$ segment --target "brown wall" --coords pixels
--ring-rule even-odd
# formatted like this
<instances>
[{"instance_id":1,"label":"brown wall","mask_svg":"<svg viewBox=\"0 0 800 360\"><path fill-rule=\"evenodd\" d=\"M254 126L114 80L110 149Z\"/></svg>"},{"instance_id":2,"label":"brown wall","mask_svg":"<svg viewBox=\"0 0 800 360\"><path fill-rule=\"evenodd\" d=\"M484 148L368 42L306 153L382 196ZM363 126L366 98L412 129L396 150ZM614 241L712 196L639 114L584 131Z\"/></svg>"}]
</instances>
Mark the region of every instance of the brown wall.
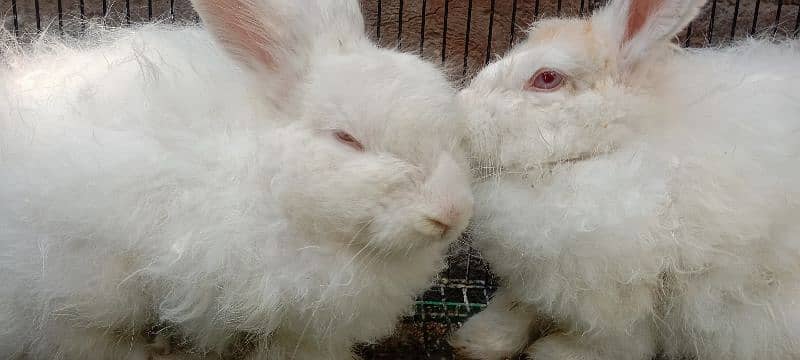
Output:
<instances>
[{"instance_id":1,"label":"brown wall","mask_svg":"<svg viewBox=\"0 0 800 360\"><path fill-rule=\"evenodd\" d=\"M469 0L404 0L402 15L403 20L401 49L419 52L421 23L424 2L425 15L425 36L423 54L426 58L441 60L446 4L448 9L445 57L450 71L456 75L462 74L464 61ZM470 23L469 45L466 49L467 58L466 67L468 76L485 63L488 51L490 60L506 51L513 40L519 40L535 17L537 4L535 0L473 0ZM716 0L714 26L710 43L729 40L732 28L736 0ZM388 45L397 45L400 0L381 0L381 43ZM760 0L756 32L773 33L779 0ZM693 23L689 46L704 46L708 44L709 23L713 2L709 0L703 15ZM747 36L751 29L757 0L740 0L735 33L737 38ZM782 6L777 31L779 35L794 32L800 0L785 0ZM584 0L583 9L580 0L562 0L560 12L562 16L579 16L586 13L593 6L600 6L604 1ZM374 36L377 31L377 0L364 1L364 8L370 33ZM559 12L557 0L540 0L538 6L538 18L556 16ZM489 25L492 21L492 37L489 43ZM494 6L494 18L490 20L492 6ZM679 41L685 42L686 37L684 32ZM512 17L515 24L512 28Z\"/></svg>"},{"instance_id":2,"label":"brown wall","mask_svg":"<svg viewBox=\"0 0 800 360\"><path fill-rule=\"evenodd\" d=\"M373 37L378 38L378 20L380 14L380 42L387 46L397 46L406 51L420 52L428 59L441 61L443 52L448 70L457 79L465 72L468 77L484 64L488 55L490 59L507 51L513 37L518 41L537 13L539 18L554 16L558 14L558 0L537 0L518 0L362 0L368 31ZM150 9L154 18L170 18L170 0L148 0L129 0L107 0L110 24L124 23L129 19L133 22L148 21ZM754 11L758 2L759 8L757 31L771 32L775 23L779 0L740 0L736 37L746 36L751 29ZM36 32L35 0L0 0L0 14L5 14L5 28L12 29L12 1L16 2L19 28L23 34ZM736 0L716 0L713 43L729 39ZM783 0L779 21L778 34L791 33L795 27L800 0ZM80 0L61 0L62 23L67 31L75 32L81 28L71 20L80 18ZM705 13L692 27L691 46L707 45L710 12L713 0L709 0ZM58 26L59 0L38 0L41 27ZM576 16L586 12L592 6L600 5L605 0L561 0L561 15ZM174 0L175 20L195 20L188 0ZM102 0L84 0L84 17L94 17L102 15ZM492 21L492 39L489 43L489 26ZM420 37L424 12L424 38ZM402 17L402 32L398 26ZM468 18L470 31L467 37Z\"/></svg>"}]
</instances>

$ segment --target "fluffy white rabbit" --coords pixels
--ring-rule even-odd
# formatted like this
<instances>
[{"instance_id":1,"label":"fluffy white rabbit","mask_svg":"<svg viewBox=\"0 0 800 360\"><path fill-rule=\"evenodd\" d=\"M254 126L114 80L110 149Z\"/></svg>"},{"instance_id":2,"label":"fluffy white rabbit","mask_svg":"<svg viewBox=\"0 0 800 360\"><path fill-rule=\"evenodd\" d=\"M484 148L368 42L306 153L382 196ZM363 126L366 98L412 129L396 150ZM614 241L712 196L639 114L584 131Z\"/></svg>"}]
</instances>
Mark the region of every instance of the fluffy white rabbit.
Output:
<instances>
[{"instance_id":1,"label":"fluffy white rabbit","mask_svg":"<svg viewBox=\"0 0 800 360\"><path fill-rule=\"evenodd\" d=\"M157 355L143 334L154 326L168 328L192 353L211 356L226 353L237 339L248 339L251 359L351 359L351 345L389 334L396 321L443 266L443 253L466 225L473 209L465 156L459 146L465 127L460 123L455 92L438 69L414 56L377 48L366 37L358 3L352 0L195 0L195 5L212 36L198 28L145 27L137 30L99 31L89 44L40 43L26 50L7 50L3 56L0 117L0 358L51 359L146 359Z\"/></svg>"},{"instance_id":2,"label":"fluffy white rabbit","mask_svg":"<svg viewBox=\"0 0 800 360\"><path fill-rule=\"evenodd\" d=\"M474 241L505 285L486 310L467 322L451 341L462 352L478 359L497 359L523 352L535 359L650 359L659 352L671 359L800 359L800 71L800 50L796 41L779 44L750 40L728 48L681 50L669 41L695 17L704 0L613 0L588 19L543 20L533 26L526 41L481 72L460 95L470 118L472 152L481 176L475 190Z\"/></svg>"}]
</instances>

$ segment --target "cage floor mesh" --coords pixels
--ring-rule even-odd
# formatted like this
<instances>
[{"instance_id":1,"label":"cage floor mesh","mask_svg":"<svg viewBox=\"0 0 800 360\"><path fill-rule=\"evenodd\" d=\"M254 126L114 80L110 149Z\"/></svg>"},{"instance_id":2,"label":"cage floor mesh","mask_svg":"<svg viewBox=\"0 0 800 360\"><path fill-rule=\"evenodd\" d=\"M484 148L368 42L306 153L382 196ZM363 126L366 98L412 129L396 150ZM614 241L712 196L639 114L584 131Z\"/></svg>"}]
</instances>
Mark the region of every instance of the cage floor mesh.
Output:
<instances>
[{"instance_id":1,"label":"cage floor mesh","mask_svg":"<svg viewBox=\"0 0 800 360\"><path fill-rule=\"evenodd\" d=\"M413 313L405 318L398 327L396 335L380 344L362 348L362 355L366 359L452 359L453 355L450 347L447 343L447 336L456 329L469 317L482 310L497 287L497 281L490 273L486 265L480 258L476 251L469 249L451 257L448 269L439 276L432 287L416 300Z\"/></svg>"}]
</instances>

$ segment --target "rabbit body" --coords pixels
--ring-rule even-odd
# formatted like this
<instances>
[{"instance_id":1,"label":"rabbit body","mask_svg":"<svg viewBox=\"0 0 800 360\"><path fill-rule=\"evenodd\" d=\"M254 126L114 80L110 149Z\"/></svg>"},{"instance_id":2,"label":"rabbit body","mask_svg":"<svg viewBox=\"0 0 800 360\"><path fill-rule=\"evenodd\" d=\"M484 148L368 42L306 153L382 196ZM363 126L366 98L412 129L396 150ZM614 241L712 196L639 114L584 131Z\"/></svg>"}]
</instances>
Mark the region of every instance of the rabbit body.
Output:
<instances>
[{"instance_id":1,"label":"rabbit body","mask_svg":"<svg viewBox=\"0 0 800 360\"><path fill-rule=\"evenodd\" d=\"M476 207L473 235L475 243L505 285L485 311L466 323L452 341L461 351L478 359L499 359L522 351L535 359L649 359L661 352L669 359L789 359L800 355L800 241L800 167L800 106L794 94L800 90L800 44L794 41L777 44L751 40L723 49L678 50L666 44L673 30L667 31L631 64L624 63L639 37L658 32L652 20L621 49L614 47L629 1L615 1L588 20L553 20L534 25L528 40L481 73L461 95L471 119L473 153L481 170L490 169L475 187ZM554 92L524 90L526 78L540 67L561 70L570 81ZM688 6L674 13L689 15L674 20L677 31L702 2L665 1L661 8ZM529 338L543 335L528 346Z\"/></svg>"},{"instance_id":2,"label":"rabbit body","mask_svg":"<svg viewBox=\"0 0 800 360\"><path fill-rule=\"evenodd\" d=\"M339 18L359 13L350 1L329 1L331 6L346 5L322 13L334 34L330 48L317 43L310 49L265 44L266 53L248 54L229 41L238 34L223 34L245 15L221 19L235 22L227 27L215 25L211 13L200 7L218 43L203 29L151 26L102 34L93 46L39 45L29 52L7 56L0 102L0 247L0 356L39 359L147 359L160 354L143 335L155 325L168 329L197 357L227 354L244 337L251 348L248 357L275 359L349 359L354 342L373 341L390 333L399 317L439 271L448 245L466 225L471 211L471 194L456 141L460 138L453 90L437 69L414 57L376 48L363 37L361 20ZM299 4L290 11L270 13L288 19L317 5ZM430 217L449 226L445 230L431 224ZM300 29L292 41L303 41ZM260 7L279 6L262 0ZM255 5L245 2L236 11ZM236 56L228 57L217 44ZM342 137L337 128L353 134Z\"/></svg>"}]
</instances>

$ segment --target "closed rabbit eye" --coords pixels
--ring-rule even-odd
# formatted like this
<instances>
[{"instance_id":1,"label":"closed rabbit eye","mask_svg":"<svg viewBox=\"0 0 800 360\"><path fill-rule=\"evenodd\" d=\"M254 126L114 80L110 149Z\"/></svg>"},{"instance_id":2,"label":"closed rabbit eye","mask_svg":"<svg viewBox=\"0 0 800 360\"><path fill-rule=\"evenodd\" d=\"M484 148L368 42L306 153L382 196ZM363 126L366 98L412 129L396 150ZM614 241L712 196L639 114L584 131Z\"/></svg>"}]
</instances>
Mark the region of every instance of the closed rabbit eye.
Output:
<instances>
[{"instance_id":1,"label":"closed rabbit eye","mask_svg":"<svg viewBox=\"0 0 800 360\"><path fill-rule=\"evenodd\" d=\"M333 133L336 140L341 143L351 147L358 151L364 151L363 145L353 136L347 132L340 130L335 130Z\"/></svg>"},{"instance_id":2,"label":"closed rabbit eye","mask_svg":"<svg viewBox=\"0 0 800 360\"><path fill-rule=\"evenodd\" d=\"M554 91L560 88L563 84L565 80L565 75L556 70L548 68L541 68L526 82L524 89L529 91L546 92Z\"/></svg>"}]
</instances>

